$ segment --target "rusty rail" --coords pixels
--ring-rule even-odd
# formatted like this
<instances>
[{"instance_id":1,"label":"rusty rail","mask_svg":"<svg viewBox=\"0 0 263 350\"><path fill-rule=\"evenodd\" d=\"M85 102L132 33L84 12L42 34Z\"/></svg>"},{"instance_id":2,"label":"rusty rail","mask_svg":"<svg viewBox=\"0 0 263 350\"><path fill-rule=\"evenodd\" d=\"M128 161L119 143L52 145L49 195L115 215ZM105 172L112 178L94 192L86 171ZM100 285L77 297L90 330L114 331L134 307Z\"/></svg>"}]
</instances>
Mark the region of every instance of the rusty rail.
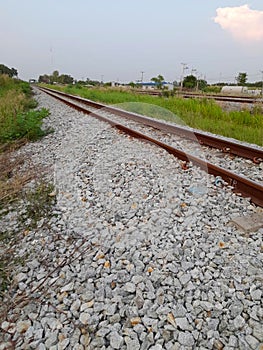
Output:
<instances>
[{"instance_id":1,"label":"rusty rail","mask_svg":"<svg viewBox=\"0 0 263 350\"><path fill-rule=\"evenodd\" d=\"M242 176L233 173L227 170L200 159L190 154L184 152L168 145L160 141L136 131L125 126L100 115L90 111L85 108L78 105L65 99L53 92L41 89L51 96L61 101L71 107L79 111L89 115L109 124L113 127L135 138L147 141L156 145L164 149L171 154L180 159L187 162L191 162L195 165L199 167L206 172L215 176L219 176L227 183L232 187L235 193L241 194L245 197L250 197L251 201L259 206L263 207L263 186Z\"/></svg>"},{"instance_id":2,"label":"rusty rail","mask_svg":"<svg viewBox=\"0 0 263 350\"><path fill-rule=\"evenodd\" d=\"M263 161L263 150L252 147L245 145L239 144L235 142L228 140L222 139L215 136L205 134L201 132L193 131L187 129L182 127L173 125L151 118L139 115L112 107L108 106L73 95L67 94L63 92L50 89L46 89L40 88L43 90L47 90L72 99L76 101L80 102L97 109L102 109L120 116L143 124L157 129L163 131L178 135L187 139L198 142L201 145L207 146L221 150L222 152L249 159L256 163Z\"/></svg>"},{"instance_id":3,"label":"rusty rail","mask_svg":"<svg viewBox=\"0 0 263 350\"><path fill-rule=\"evenodd\" d=\"M258 102L260 102L260 99L252 96L237 96L225 95L205 94L197 94L185 92L183 92L178 95L184 98L200 98L213 99L219 101L231 102L240 103L245 103L252 104Z\"/></svg>"}]
</instances>

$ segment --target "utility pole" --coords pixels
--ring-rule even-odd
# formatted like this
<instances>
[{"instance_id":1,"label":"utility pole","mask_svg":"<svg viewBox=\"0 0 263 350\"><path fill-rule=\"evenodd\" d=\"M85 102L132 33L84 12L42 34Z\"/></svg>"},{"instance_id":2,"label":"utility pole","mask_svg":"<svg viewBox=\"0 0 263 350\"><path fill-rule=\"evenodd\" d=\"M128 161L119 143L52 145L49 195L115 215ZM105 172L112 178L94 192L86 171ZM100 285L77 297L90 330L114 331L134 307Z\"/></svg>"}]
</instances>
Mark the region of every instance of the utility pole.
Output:
<instances>
[{"instance_id":1,"label":"utility pole","mask_svg":"<svg viewBox=\"0 0 263 350\"><path fill-rule=\"evenodd\" d=\"M143 83L143 79L144 75L145 72L143 71L141 71L141 83Z\"/></svg>"},{"instance_id":2,"label":"utility pole","mask_svg":"<svg viewBox=\"0 0 263 350\"><path fill-rule=\"evenodd\" d=\"M180 88L182 92L183 86L183 82L185 69L186 71L188 68L186 63L181 63L182 69L181 82L180 86L181 84L181 88Z\"/></svg>"},{"instance_id":3,"label":"utility pole","mask_svg":"<svg viewBox=\"0 0 263 350\"><path fill-rule=\"evenodd\" d=\"M194 73L196 74L196 91L198 91L198 80L197 73L198 75L197 69L193 69L192 67L191 74L193 76L195 76Z\"/></svg>"},{"instance_id":4,"label":"utility pole","mask_svg":"<svg viewBox=\"0 0 263 350\"><path fill-rule=\"evenodd\" d=\"M200 90L199 89L199 85L200 81L202 78L202 74L197 72L197 80L196 91Z\"/></svg>"},{"instance_id":5,"label":"utility pole","mask_svg":"<svg viewBox=\"0 0 263 350\"><path fill-rule=\"evenodd\" d=\"M261 95L263 99L263 70L261 71L262 75L262 84Z\"/></svg>"}]
</instances>

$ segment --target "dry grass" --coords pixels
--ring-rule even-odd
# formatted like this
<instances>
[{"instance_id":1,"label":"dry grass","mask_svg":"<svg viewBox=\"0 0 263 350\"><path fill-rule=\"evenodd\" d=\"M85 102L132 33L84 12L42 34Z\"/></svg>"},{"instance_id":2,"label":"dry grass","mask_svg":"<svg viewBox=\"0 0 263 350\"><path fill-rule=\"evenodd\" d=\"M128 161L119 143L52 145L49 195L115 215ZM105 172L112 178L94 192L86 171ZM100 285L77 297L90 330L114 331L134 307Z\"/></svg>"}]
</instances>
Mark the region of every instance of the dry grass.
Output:
<instances>
[{"instance_id":1,"label":"dry grass","mask_svg":"<svg viewBox=\"0 0 263 350\"><path fill-rule=\"evenodd\" d=\"M15 90L8 90L4 96L0 97L0 123L2 123L6 120L7 116L15 118L17 113L22 112L23 110L23 105L25 98L24 94L20 93L19 93Z\"/></svg>"},{"instance_id":2,"label":"dry grass","mask_svg":"<svg viewBox=\"0 0 263 350\"><path fill-rule=\"evenodd\" d=\"M17 253L24 237L31 230L35 230L40 219L48 220L52 213L52 209L55 202L55 196L50 194L54 191L53 185L46 183L44 176L47 170L45 167L36 167L26 156L12 151L15 146L19 147L13 143L13 147L0 154L0 310L2 306L1 301L8 291L14 286L13 276L17 267L23 265L28 258L29 250L22 256ZM10 226L10 216L12 223L14 219L15 227ZM26 185L30 182L30 186Z\"/></svg>"},{"instance_id":3,"label":"dry grass","mask_svg":"<svg viewBox=\"0 0 263 350\"><path fill-rule=\"evenodd\" d=\"M18 195L21 191L25 184L29 182L36 177L36 172L32 170L27 171L24 173L20 173L19 170L24 163L26 159L22 156L15 158L12 157L12 151L8 150L0 155L0 207L7 204L7 202L11 201L16 199Z\"/></svg>"}]
</instances>

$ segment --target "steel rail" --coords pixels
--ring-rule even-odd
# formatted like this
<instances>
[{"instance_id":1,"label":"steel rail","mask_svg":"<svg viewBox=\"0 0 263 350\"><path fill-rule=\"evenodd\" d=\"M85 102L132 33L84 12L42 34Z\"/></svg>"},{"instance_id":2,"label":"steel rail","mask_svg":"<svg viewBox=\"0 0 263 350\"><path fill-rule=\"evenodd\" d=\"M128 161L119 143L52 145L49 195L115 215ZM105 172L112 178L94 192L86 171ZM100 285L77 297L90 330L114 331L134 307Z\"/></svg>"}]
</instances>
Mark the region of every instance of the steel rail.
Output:
<instances>
[{"instance_id":1,"label":"steel rail","mask_svg":"<svg viewBox=\"0 0 263 350\"><path fill-rule=\"evenodd\" d=\"M63 92L55 90L50 89L46 89L40 88L44 91L47 90L72 99L79 102L86 104L94 108L104 110L137 122L143 123L143 124L157 129L184 137L190 140L197 142L202 145L207 146L221 150L222 152L249 159L258 164L263 160L263 150L252 147L245 145L239 144L235 142L223 139L210 135L205 134L201 132L193 131L186 129L182 127L169 124L163 122L155 119L139 115L99 103L82 98L78 96L67 94Z\"/></svg>"},{"instance_id":2,"label":"steel rail","mask_svg":"<svg viewBox=\"0 0 263 350\"><path fill-rule=\"evenodd\" d=\"M50 91L44 91L49 95L61 101L67 105L79 111L89 115L96 118L101 121L106 122L115 128L133 137L138 139L147 141L156 145L164 149L168 152L181 160L186 162L190 162L210 174L221 177L228 185L230 185L235 193L241 194L245 197L249 197L252 202L262 207L263 207L263 186L242 176L233 173L227 170L212 164L168 145L160 141L120 124L113 121L96 113L90 111L85 108L67 100Z\"/></svg>"},{"instance_id":3,"label":"steel rail","mask_svg":"<svg viewBox=\"0 0 263 350\"><path fill-rule=\"evenodd\" d=\"M176 91L176 96L188 99L191 98L200 98L200 99L204 98L209 99L213 99L219 101L231 102L236 103L244 103L253 104L261 101L260 98L255 97L251 96L238 96L224 95L206 94L183 92L178 91L177 93ZM135 93L144 94L142 95L162 96L162 91L140 90L135 90Z\"/></svg>"},{"instance_id":4,"label":"steel rail","mask_svg":"<svg viewBox=\"0 0 263 350\"><path fill-rule=\"evenodd\" d=\"M247 96L236 96L216 95L207 95L188 93L181 93L178 95L184 98L200 98L213 99L219 101L231 102L240 103L245 103L252 104L261 101L256 98Z\"/></svg>"}]
</instances>

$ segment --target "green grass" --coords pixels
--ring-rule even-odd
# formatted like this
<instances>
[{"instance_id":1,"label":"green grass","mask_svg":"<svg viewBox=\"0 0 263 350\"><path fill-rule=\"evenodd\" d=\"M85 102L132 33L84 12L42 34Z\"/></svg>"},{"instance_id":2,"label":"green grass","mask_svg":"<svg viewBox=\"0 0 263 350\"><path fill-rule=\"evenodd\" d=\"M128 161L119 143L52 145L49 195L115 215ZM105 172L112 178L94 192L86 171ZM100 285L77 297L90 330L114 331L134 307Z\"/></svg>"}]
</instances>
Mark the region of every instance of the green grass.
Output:
<instances>
[{"instance_id":1,"label":"green grass","mask_svg":"<svg viewBox=\"0 0 263 350\"><path fill-rule=\"evenodd\" d=\"M33 110L37 105L36 101L33 98L31 88L28 83L15 79L10 78L5 75L0 75L0 144L4 144L15 140L24 138L28 140L33 141L44 135L46 133L41 129L42 119L48 115L47 109Z\"/></svg>"},{"instance_id":2,"label":"green grass","mask_svg":"<svg viewBox=\"0 0 263 350\"><path fill-rule=\"evenodd\" d=\"M217 134L262 146L263 144L263 109L262 105L257 105L251 113L249 110L235 111L224 111L215 101L206 99L199 100L197 99L184 99L177 97L168 97L170 98L141 95L131 92L103 88L99 89L79 88L72 86L63 87L59 86L47 86L49 87L69 93L82 96L82 97L112 105L121 104L120 107L127 110L147 115L156 118L174 122Z\"/></svg>"}]
</instances>

